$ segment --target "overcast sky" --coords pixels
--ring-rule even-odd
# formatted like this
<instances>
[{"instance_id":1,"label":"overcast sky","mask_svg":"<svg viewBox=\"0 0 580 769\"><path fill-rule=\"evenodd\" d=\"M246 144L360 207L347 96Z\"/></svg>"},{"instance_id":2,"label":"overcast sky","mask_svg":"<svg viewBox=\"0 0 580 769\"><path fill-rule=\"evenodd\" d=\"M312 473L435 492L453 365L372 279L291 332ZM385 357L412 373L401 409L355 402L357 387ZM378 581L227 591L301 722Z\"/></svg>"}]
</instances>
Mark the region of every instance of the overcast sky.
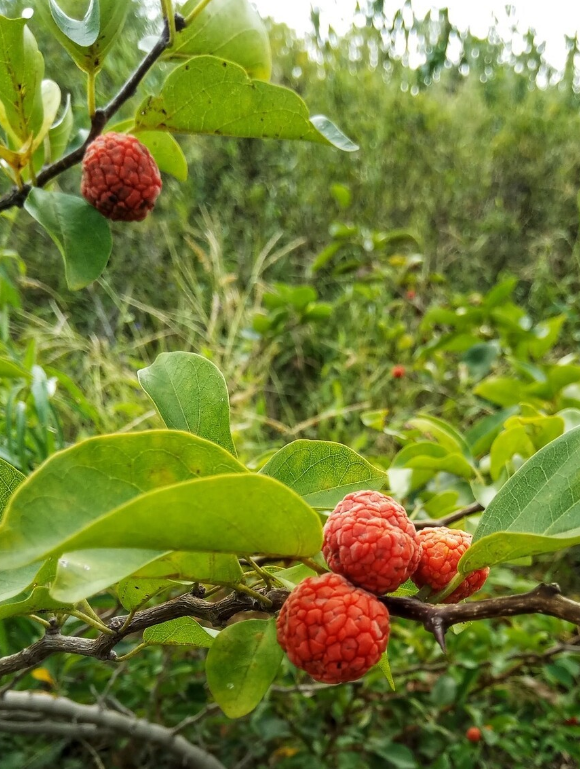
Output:
<instances>
[{"instance_id":1,"label":"overcast sky","mask_svg":"<svg viewBox=\"0 0 580 769\"><path fill-rule=\"evenodd\" d=\"M512 0L517 10L517 17L523 27L534 27L539 38L547 42L546 56L555 67L562 68L565 58L564 36L573 34L580 29L580 1L573 0ZM310 9L313 4L320 8L322 23L329 23L339 31L348 27L353 18L357 0L253 0L262 16L269 15L301 31L309 29ZM417 14L422 15L432 7L449 7L451 21L461 28L470 27L473 33L479 36L485 36L494 12L500 19L505 19L506 0L413 0L413 5ZM386 6L388 10L395 10L403 4L403 0L387 0Z\"/></svg>"}]
</instances>

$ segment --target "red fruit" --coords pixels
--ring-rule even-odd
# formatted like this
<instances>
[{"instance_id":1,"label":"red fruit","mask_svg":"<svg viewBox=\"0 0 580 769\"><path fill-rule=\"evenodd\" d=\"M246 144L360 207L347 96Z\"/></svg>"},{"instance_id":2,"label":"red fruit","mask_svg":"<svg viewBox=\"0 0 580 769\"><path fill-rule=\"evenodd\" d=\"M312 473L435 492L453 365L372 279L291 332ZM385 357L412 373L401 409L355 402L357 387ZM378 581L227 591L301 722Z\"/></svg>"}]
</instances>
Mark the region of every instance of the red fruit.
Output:
<instances>
[{"instance_id":1,"label":"red fruit","mask_svg":"<svg viewBox=\"0 0 580 769\"><path fill-rule=\"evenodd\" d=\"M413 301L416 297L416 291L413 289L408 289L406 293L406 297L409 301Z\"/></svg>"},{"instance_id":2,"label":"red fruit","mask_svg":"<svg viewBox=\"0 0 580 769\"><path fill-rule=\"evenodd\" d=\"M576 726L580 725L580 720L576 717L572 717L568 719L567 719L562 723L567 726Z\"/></svg>"},{"instance_id":3,"label":"red fruit","mask_svg":"<svg viewBox=\"0 0 580 769\"><path fill-rule=\"evenodd\" d=\"M402 365L396 365L392 367L391 372L392 377L397 379L400 378L404 377L406 373L406 368Z\"/></svg>"},{"instance_id":4,"label":"red fruit","mask_svg":"<svg viewBox=\"0 0 580 769\"><path fill-rule=\"evenodd\" d=\"M422 547L422 555L417 569L412 576L413 582L420 588L427 585L435 592L442 591L456 575L458 562L471 544L472 536L465 532L444 527L431 527L422 529L418 534ZM443 603L454 603L464 599L481 589L486 580L489 573L489 568L485 568L470 573L459 587L445 599Z\"/></svg>"},{"instance_id":5,"label":"red fruit","mask_svg":"<svg viewBox=\"0 0 580 769\"><path fill-rule=\"evenodd\" d=\"M144 220L153 208L162 187L161 177L156 163L148 149L133 136L111 132L97 137L89 146L83 158L81 191L86 200L103 215L111 220L138 221Z\"/></svg>"},{"instance_id":6,"label":"red fruit","mask_svg":"<svg viewBox=\"0 0 580 769\"><path fill-rule=\"evenodd\" d=\"M466 736L469 741L475 743L481 741L482 737L482 731L477 727L473 726L468 728L466 732Z\"/></svg>"},{"instance_id":7,"label":"red fruit","mask_svg":"<svg viewBox=\"0 0 580 769\"><path fill-rule=\"evenodd\" d=\"M417 533L404 508L393 499L376 491L361 491L349 494L339 503L326 522L324 529L323 554L331 570L344 576L354 584L376 594L381 594L394 591L411 576L417 567L421 556L421 549Z\"/></svg>"},{"instance_id":8,"label":"red fruit","mask_svg":"<svg viewBox=\"0 0 580 769\"><path fill-rule=\"evenodd\" d=\"M342 576L330 573L319 577L308 578L293 590L281 609L277 622L277 639L293 664L309 673L315 680L331 684L343 683L361 678L367 671L377 663L387 646L390 627L388 610L372 595L351 585Z\"/></svg>"}]
</instances>

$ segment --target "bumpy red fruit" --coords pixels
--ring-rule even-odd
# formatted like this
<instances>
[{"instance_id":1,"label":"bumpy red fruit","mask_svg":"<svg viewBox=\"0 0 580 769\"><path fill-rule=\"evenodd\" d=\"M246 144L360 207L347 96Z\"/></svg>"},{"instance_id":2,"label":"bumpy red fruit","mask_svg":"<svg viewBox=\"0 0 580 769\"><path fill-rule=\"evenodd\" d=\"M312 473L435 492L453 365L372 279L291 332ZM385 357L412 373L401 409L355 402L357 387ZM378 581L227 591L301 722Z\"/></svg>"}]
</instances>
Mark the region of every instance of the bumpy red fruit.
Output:
<instances>
[{"instance_id":1,"label":"bumpy red fruit","mask_svg":"<svg viewBox=\"0 0 580 769\"><path fill-rule=\"evenodd\" d=\"M394 366L393 366L391 370L391 374L393 378L400 378L404 377L406 373L406 369L405 366L399 364Z\"/></svg>"},{"instance_id":2,"label":"bumpy red fruit","mask_svg":"<svg viewBox=\"0 0 580 769\"><path fill-rule=\"evenodd\" d=\"M339 503L326 522L324 529L323 554L331 570L346 577L354 584L378 595L395 590L410 577L417 567L421 556L421 549L417 533L404 508L393 499L376 491L362 491L349 494Z\"/></svg>"},{"instance_id":3,"label":"bumpy red fruit","mask_svg":"<svg viewBox=\"0 0 580 769\"><path fill-rule=\"evenodd\" d=\"M331 684L336 684L359 679L378 662L387 646L390 627L388 610L374 596L349 584L347 580L339 575L329 573L319 577L308 578L293 590L281 609L277 622L277 639L293 664L309 673L315 680Z\"/></svg>"},{"instance_id":4,"label":"bumpy red fruit","mask_svg":"<svg viewBox=\"0 0 580 769\"><path fill-rule=\"evenodd\" d=\"M467 729L466 734L467 739L471 742L478 743L482 738L482 734L481 730L477 727L471 727Z\"/></svg>"},{"instance_id":5,"label":"bumpy red fruit","mask_svg":"<svg viewBox=\"0 0 580 769\"><path fill-rule=\"evenodd\" d=\"M86 200L102 214L111 220L134 221L141 221L150 213L161 190L162 184L160 173L155 161L147 148L133 136L111 132L97 137L89 146L83 158L81 191Z\"/></svg>"},{"instance_id":6,"label":"bumpy red fruit","mask_svg":"<svg viewBox=\"0 0 580 769\"><path fill-rule=\"evenodd\" d=\"M458 562L471 544L472 536L465 532L444 527L430 527L420 531L419 536L422 546L422 555L417 569L412 577L413 582L420 588L427 585L435 592L442 591L456 575ZM486 580L489 573L489 567L471 572L460 586L443 601L447 603L455 603L468 597L481 589Z\"/></svg>"}]
</instances>

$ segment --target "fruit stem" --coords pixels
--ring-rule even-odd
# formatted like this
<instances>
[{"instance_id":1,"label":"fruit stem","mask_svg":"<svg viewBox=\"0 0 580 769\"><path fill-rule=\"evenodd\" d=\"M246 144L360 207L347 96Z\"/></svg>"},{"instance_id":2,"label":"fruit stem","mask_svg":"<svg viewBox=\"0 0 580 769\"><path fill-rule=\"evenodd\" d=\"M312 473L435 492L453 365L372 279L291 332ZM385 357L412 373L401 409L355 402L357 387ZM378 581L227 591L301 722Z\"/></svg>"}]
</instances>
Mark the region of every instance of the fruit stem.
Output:
<instances>
[{"instance_id":1,"label":"fruit stem","mask_svg":"<svg viewBox=\"0 0 580 769\"><path fill-rule=\"evenodd\" d=\"M306 566L314 571L319 575L323 575L327 573L327 569L326 569L318 564L311 558L301 558L300 561Z\"/></svg>"},{"instance_id":2,"label":"fruit stem","mask_svg":"<svg viewBox=\"0 0 580 769\"><path fill-rule=\"evenodd\" d=\"M172 46L174 42L176 34L175 14L174 12L172 0L161 0L162 10L168 29L168 47Z\"/></svg>"},{"instance_id":3,"label":"fruit stem","mask_svg":"<svg viewBox=\"0 0 580 769\"><path fill-rule=\"evenodd\" d=\"M150 645L146 642L142 642L132 649L131 651L124 655L118 656L116 660L117 662L121 661L125 661L135 656L144 649Z\"/></svg>"},{"instance_id":4,"label":"fruit stem","mask_svg":"<svg viewBox=\"0 0 580 769\"><path fill-rule=\"evenodd\" d=\"M201 0L194 8L185 18L184 22L185 26L189 26L206 7L212 0Z\"/></svg>"},{"instance_id":5,"label":"fruit stem","mask_svg":"<svg viewBox=\"0 0 580 769\"><path fill-rule=\"evenodd\" d=\"M96 110L96 75L94 70L90 70L87 75L87 101L89 116L91 119L94 117Z\"/></svg>"},{"instance_id":6,"label":"fruit stem","mask_svg":"<svg viewBox=\"0 0 580 769\"><path fill-rule=\"evenodd\" d=\"M466 574L457 573L444 589L432 596L428 601L430 603L436 604L441 602L457 589L465 580L467 576Z\"/></svg>"},{"instance_id":7,"label":"fruit stem","mask_svg":"<svg viewBox=\"0 0 580 769\"><path fill-rule=\"evenodd\" d=\"M246 560L252 567L254 571L264 582L268 591L272 586L272 576L258 565L249 555L244 555Z\"/></svg>"},{"instance_id":8,"label":"fruit stem","mask_svg":"<svg viewBox=\"0 0 580 769\"><path fill-rule=\"evenodd\" d=\"M272 608L273 604L271 600L265 596L241 583L235 584L235 591L243 593L253 598L261 603L268 608Z\"/></svg>"}]
</instances>

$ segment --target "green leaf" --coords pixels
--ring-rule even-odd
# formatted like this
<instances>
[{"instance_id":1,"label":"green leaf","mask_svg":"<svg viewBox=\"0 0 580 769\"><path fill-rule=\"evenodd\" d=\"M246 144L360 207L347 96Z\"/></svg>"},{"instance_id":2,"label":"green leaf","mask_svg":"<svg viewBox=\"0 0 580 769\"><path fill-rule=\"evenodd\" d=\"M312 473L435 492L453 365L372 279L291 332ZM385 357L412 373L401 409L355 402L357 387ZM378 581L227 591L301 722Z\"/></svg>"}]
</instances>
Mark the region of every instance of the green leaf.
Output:
<instances>
[{"instance_id":1,"label":"green leaf","mask_svg":"<svg viewBox=\"0 0 580 769\"><path fill-rule=\"evenodd\" d=\"M525 389L521 382L514 378L506 377L489 377L478 385L474 390L475 394L493 403L503 407L507 407L514 406L526 399Z\"/></svg>"},{"instance_id":2,"label":"green leaf","mask_svg":"<svg viewBox=\"0 0 580 769\"><path fill-rule=\"evenodd\" d=\"M36 150L44 140L55 120L61 103L61 91L57 83L51 80L43 80L41 84L41 96L43 107L43 122L35 136L32 146L32 151Z\"/></svg>"},{"instance_id":3,"label":"green leaf","mask_svg":"<svg viewBox=\"0 0 580 769\"><path fill-rule=\"evenodd\" d=\"M63 480L45 476L46 484L27 481L12 499L0 530L0 569L13 568L44 557L70 551L95 548L127 548L258 554L299 557L316 555L322 544L321 524L317 514L289 489L271 478L243 473L196 479L143 494L122 505L105 509L105 500L95 501L96 492L87 481L90 475L83 472L85 483L81 509L69 507L73 495L73 468Z\"/></svg>"},{"instance_id":4,"label":"green leaf","mask_svg":"<svg viewBox=\"0 0 580 769\"><path fill-rule=\"evenodd\" d=\"M0 603L0 621L11 617L20 616L47 610L58 611L65 611L72 608L70 605L64 604L53 599L50 595L47 587L41 586L33 589L29 595L17 601L8 601Z\"/></svg>"},{"instance_id":5,"label":"green leaf","mask_svg":"<svg viewBox=\"0 0 580 769\"><path fill-rule=\"evenodd\" d=\"M227 386L223 376L219 370L212 362L201 356L191 353L176 352L160 354L152 365L137 372L141 386L154 403L166 425L171 428L187 431L218 444L235 455L235 450L230 431L230 413Z\"/></svg>"},{"instance_id":6,"label":"green leaf","mask_svg":"<svg viewBox=\"0 0 580 769\"><path fill-rule=\"evenodd\" d=\"M25 476L18 470L5 460L0 457L0 520L1 520L3 512L9 500L12 496L19 485L25 480Z\"/></svg>"},{"instance_id":7,"label":"green leaf","mask_svg":"<svg viewBox=\"0 0 580 769\"><path fill-rule=\"evenodd\" d=\"M317 572L303 564L296 564L294 566L274 572L273 576L283 584L287 589L291 590L303 581L308 578L317 576Z\"/></svg>"},{"instance_id":8,"label":"green leaf","mask_svg":"<svg viewBox=\"0 0 580 769\"><path fill-rule=\"evenodd\" d=\"M260 17L249 0L213 0L190 25L177 34L174 45L164 54L164 58L176 60L189 59L194 56L209 54L233 62L243 67L251 77L266 81L270 79L272 66L270 44L266 28ZM179 11L185 18L197 5L199 0L188 0Z\"/></svg>"},{"instance_id":9,"label":"green leaf","mask_svg":"<svg viewBox=\"0 0 580 769\"><path fill-rule=\"evenodd\" d=\"M568 432L543 448L530 459L504 484L482 516L471 546L461 559L459 566L463 573L486 566L540 553L550 552L572 546L580 542L580 427Z\"/></svg>"},{"instance_id":10,"label":"green leaf","mask_svg":"<svg viewBox=\"0 0 580 769\"><path fill-rule=\"evenodd\" d=\"M379 490L386 484L387 478L385 472L374 467L350 448L337 443L322 441L298 440L289 444L277 452L259 472L277 479L291 488L299 494L313 507L332 509L347 494L354 491L370 489Z\"/></svg>"},{"instance_id":11,"label":"green leaf","mask_svg":"<svg viewBox=\"0 0 580 769\"><path fill-rule=\"evenodd\" d=\"M225 628L214 641L207 656L206 665L207 680L210 691L225 714L231 718L239 718L251 712L259 703L267 692L277 673L284 653L276 640L276 619L265 620L249 620L236 623Z\"/></svg>"},{"instance_id":12,"label":"green leaf","mask_svg":"<svg viewBox=\"0 0 580 769\"><path fill-rule=\"evenodd\" d=\"M137 134L137 138L149 149L159 168L162 172L170 174L180 181L185 182L188 177L188 165L183 151L178 143L172 135L164 132L156 131L144 131Z\"/></svg>"},{"instance_id":13,"label":"green leaf","mask_svg":"<svg viewBox=\"0 0 580 769\"><path fill-rule=\"evenodd\" d=\"M462 454L469 459L472 456L466 440L457 430L448 423L441 419L424 414L420 414L415 418L409 420L409 424L413 427L417 429L423 434L437 441L450 452L454 452Z\"/></svg>"},{"instance_id":14,"label":"green leaf","mask_svg":"<svg viewBox=\"0 0 580 769\"><path fill-rule=\"evenodd\" d=\"M47 232L58 248L64 260L67 283L71 290L77 290L85 287L98 278L106 267L112 248L112 238L109 223L100 213L81 198L57 192L48 192L35 187L30 192L25 203L25 209Z\"/></svg>"},{"instance_id":15,"label":"green leaf","mask_svg":"<svg viewBox=\"0 0 580 769\"><path fill-rule=\"evenodd\" d=\"M54 162L62 157L66 151L68 144L74 125L70 94L68 94L64 111L59 121L53 124L48 133L49 155L46 159L49 162Z\"/></svg>"},{"instance_id":16,"label":"green leaf","mask_svg":"<svg viewBox=\"0 0 580 769\"><path fill-rule=\"evenodd\" d=\"M167 578L219 584L234 584L240 581L242 572L237 558L233 555L208 553L166 552L154 550L120 549L106 549L100 548L66 553L59 559L55 578L50 591L52 596L58 600L74 603L91 596L132 575L138 579L156 579Z\"/></svg>"},{"instance_id":17,"label":"green leaf","mask_svg":"<svg viewBox=\"0 0 580 769\"><path fill-rule=\"evenodd\" d=\"M131 0L101 0L92 4L82 22L70 17L66 33L59 26L53 17L51 5L43 1L35 4L35 9L44 25L55 37L70 55L80 69L88 73L96 73L102 68L106 55L122 31L128 11L131 5ZM78 17L87 8L85 0L59 0L59 5L65 12ZM90 44L85 43L94 34L96 7L100 7L100 28L94 41ZM69 35L75 23L79 25L72 34L79 40L84 40L85 45L75 41ZM61 24L66 27L66 21Z\"/></svg>"},{"instance_id":18,"label":"green leaf","mask_svg":"<svg viewBox=\"0 0 580 769\"><path fill-rule=\"evenodd\" d=\"M466 365L471 376L475 379L479 380L488 374L500 351L499 346L495 341L488 343L479 343L471 347L467 350L462 359Z\"/></svg>"},{"instance_id":19,"label":"green leaf","mask_svg":"<svg viewBox=\"0 0 580 769\"><path fill-rule=\"evenodd\" d=\"M514 406L508 409L503 409L480 420L467 432L465 436L473 456L478 457L487 453L497 435L501 432L504 422L519 411L518 407Z\"/></svg>"},{"instance_id":20,"label":"green leaf","mask_svg":"<svg viewBox=\"0 0 580 769\"><path fill-rule=\"evenodd\" d=\"M0 378L23 378L30 379L31 375L29 371L20 364L12 360L5 358L0 358Z\"/></svg>"},{"instance_id":21,"label":"green leaf","mask_svg":"<svg viewBox=\"0 0 580 769\"><path fill-rule=\"evenodd\" d=\"M498 435L491 446L490 457L491 461L490 472L492 479L496 482L504 468L510 475L511 467L511 460L516 454L525 459L532 456L535 452L535 448L523 426L517 426L502 432Z\"/></svg>"},{"instance_id":22,"label":"green leaf","mask_svg":"<svg viewBox=\"0 0 580 769\"><path fill-rule=\"evenodd\" d=\"M32 584L40 568L40 563L35 563L16 569L0 572L0 602L5 601L19 595Z\"/></svg>"},{"instance_id":23,"label":"green leaf","mask_svg":"<svg viewBox=\"0 0 580 769\"><path fill-rule=\"evenodd\" d=\"M164 579L143 579L137 580L132 578L128 578L121 581L117 587L117 594L122 605L127 611L132 611L143 605L154 596L160 592L171 587L175 587L174 582Z\"/></svg>"},{"instance_id":24,"label":"green leaf","mask_svg":"<svg viewBox=\"0 0 580 769\"><path fill-rule=\"evenodd\" d=\"M34 37L26 25L26 19L10 19L0 16L0 97L10 128L23 144L42 124L42 110L41 85L44 72L44 62Z\"/></svg>"},{"instance_id":25,"label":"green leaf","mask_svg":"<svg viewBox=\"0 0 580 769\"><path fill-rule=\"evenodd\" d=\"M57 547L59 542L69 538L74 532L139 495L149 491L201 476L222 473L245 472L245 468L223 449L197 437L184 433L161 430L133 434L108 436L90 439L54 455L24 482L10 501L0 528L0 548L2 538L25 537L21 544L29 553ZM167 548L154 544L146 549L155 550L154 558L162 555ZM0 568L5 568L3 559L0 555ZM108 547L97 542L97 547Z\"/></svg>"},{"instance_id":26,"label":"green leaf","mask_svg":"<svg viewBox=\"0 0 580 769\"><path fill-rule=\"evenodd\" d=\"M72 42L81 47L87 47L92 45L98 38L100 27L100 9L99 0L91 0L83 20L72 19L63 12L54 0L49 0L50 11L53 19L60 31Z\"/></svg>"},{"instance_id":27,"label":"green leaf","mask_svg":"<svg viewBox=\"0 0 580 769\"><path fill-rule=\"evenodd\" d=\"M387 652L385 651L381 656L377 666L381 671L384 675L387 680L392 691L396 691L395 683L392 674L391 667L389 661Z\"/></svg>"},{"instance_id":28,"label":"green leaf","mask_svg":"<svg viewBox=\"0 0 580 769\"><path fill-rule=\"evenodd\" d=\"M327 119L320 117L309 119L307 106L298 95L285 88L250 79L243 68L233 63L210 56L199 56L178 67L167 77L159 96L149 96L138 109L135 121L137 130L163 130L175 133L206 134L253 138L269 138L310 141L330 145L349 152L359 149Z\"/></svg>"},{"instance_id":29,"label":"green leaf","mask_svg":"<svg viewBox=\"0 0 580 769\"><path fill-rule=\"evenodd\" d=\"M560 315L539 323L533 328L534 339L529 342L528 348L532 357L538 360L548 353L556 343L559 337L562 327L566 320L566 315Z\"/></svg>"},{"instance_id":30,"label":"green leaf","mask_svg":"<svg viewBox=\"0 0 580 769\"><path fill-rule=\"evenodd\" d=\"M192 618L188 617L182 617L146 629L143 634L143 640L147 643L153 645L186 646L191 646L201 648L209 648L213 645L217 631L205 628Z\"/></svg>"}]
</instances>

